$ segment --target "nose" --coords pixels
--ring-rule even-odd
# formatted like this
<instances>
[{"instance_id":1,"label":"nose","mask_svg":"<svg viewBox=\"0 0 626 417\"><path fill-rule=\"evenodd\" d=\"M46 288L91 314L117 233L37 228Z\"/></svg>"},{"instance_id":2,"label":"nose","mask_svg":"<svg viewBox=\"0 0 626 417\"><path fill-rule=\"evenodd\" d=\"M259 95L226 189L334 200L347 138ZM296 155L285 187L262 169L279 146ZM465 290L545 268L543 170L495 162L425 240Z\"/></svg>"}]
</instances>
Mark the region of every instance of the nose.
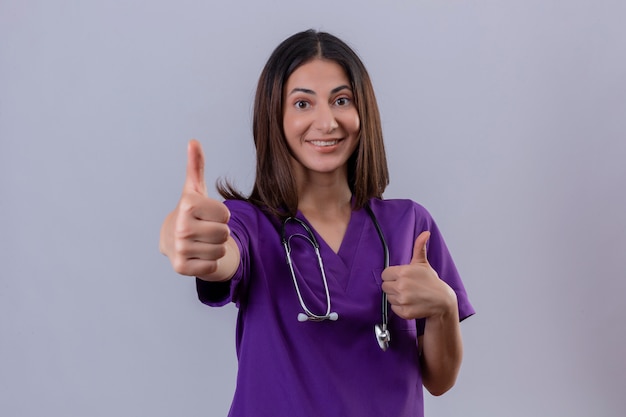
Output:
<instances>
[{"instance_id":1,"label":"nose","mask_svg":"<svg viewBox=\"0 0 626 417\"><path fill-rule=\"evenodd\" d=\"M339 126L332 108L330 105L326 104L318 106L318 110L316 116L316 126L318 130L324 133L330 133L334 131Z\"/></svg>"}]
</instances>

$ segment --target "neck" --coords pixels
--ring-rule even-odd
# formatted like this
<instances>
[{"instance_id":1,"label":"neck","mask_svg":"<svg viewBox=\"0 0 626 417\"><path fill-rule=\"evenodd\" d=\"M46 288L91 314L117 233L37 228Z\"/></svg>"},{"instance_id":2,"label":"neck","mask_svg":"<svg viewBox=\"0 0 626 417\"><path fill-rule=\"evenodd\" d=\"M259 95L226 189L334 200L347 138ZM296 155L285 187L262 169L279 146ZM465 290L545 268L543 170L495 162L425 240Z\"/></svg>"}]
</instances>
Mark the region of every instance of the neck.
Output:
<instances>
[{"instance_id":1,"label":"neck","mask_svg":"<svg viewBox=\"0 0 626 417\"><path fill-rule=\"evenodd\" d=\"M304 169L298 164L294 164L294 174L296 182L298 195L298 208L302 213L317 214L325 213L329 215L350 212L351 210L351 200L352 194L348 184L347 175L347 166L328 172L316 172Z\"/></svg>"},{"instance_id":2,"label":"neck","mask_svg":"<svg viewBox=\"0 0 626 417\"><path fill-rule=\"evenodd\" d=\"M311 186L305 187L304 192L299 195L299 199L298 208L301 213L335 253L338 253L349 223L352 214L351 197L351 193L346 181L344 181L342 186L331 186L327 187Z\"/></svg>"},{"instance_id":3,"label":"neck","mask_svg":"<svg viewBox=\"0 0 626 417\"><path fill-rule=\"evenodd\" d=\"M349 189L340 193L335 191L325 190L314 193L309 193L299 196L298 208L307 218L312 217L335 217L348 214L352 211L351 202L351 194Z\"/></svg>"},{"instance_id":4,"label":"neck","mask_svg":"<svg viewBox=\"0 0 626 417\"><path fill-rule=\"evenodd\" d=\"M305 216L322 217L345 215L351 212L351 202L352 194L346 180L322 178L309 178L305 181L299 181L298 190L298 208Z\"/></svg>"}]
</instances>

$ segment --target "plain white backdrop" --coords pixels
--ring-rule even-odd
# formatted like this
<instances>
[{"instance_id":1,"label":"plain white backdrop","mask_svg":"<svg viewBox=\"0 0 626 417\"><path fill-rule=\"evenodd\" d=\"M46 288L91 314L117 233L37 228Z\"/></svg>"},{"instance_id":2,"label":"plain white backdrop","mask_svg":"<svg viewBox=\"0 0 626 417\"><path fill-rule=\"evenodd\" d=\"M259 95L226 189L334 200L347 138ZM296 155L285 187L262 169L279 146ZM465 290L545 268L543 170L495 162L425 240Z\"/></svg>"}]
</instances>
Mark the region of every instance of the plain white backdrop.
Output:
<instances>
[{"instance_id":1,"label":"plain white backdrop","mask_svg":"<svg viewBox=\"0 0 626 417\"><path fill-rule=\"evenodd\" d=\"M226 416L237 374L234 347L235 308L210 309L197 302L193 279L177 276L157 249L160 222L177 201L184 178L187 140L198 137L206 150L208 183L223 175L249 192L254 170L250 107L260 69L275 46L292 33L309 28L326 30L343 38L357 50L371 73L381 109L392 178L386 197L409 197L427 206L443 231L478 314L463 323L466 357L456 388L441 398L427 397L426 412L429 417L623 416L626 411L626 327L624 320L626 229L626 3L617 0L527 1L402 0L288 1L124 0L90 1L0 0L0 414L13 417L58 416Z\"/></svg>"}]
</instances>

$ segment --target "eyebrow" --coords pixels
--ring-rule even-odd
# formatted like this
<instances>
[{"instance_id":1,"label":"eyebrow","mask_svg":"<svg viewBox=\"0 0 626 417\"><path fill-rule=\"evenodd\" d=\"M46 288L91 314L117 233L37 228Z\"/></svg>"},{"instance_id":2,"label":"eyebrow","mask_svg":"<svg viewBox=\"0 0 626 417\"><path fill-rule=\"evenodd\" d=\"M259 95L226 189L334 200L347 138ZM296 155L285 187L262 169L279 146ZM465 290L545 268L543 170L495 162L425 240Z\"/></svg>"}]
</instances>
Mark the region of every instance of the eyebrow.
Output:
<instances>
[{"instance_id":1,"label":"eyebrow","mask_svg":"<svg viewBox=\"0 0 626 417\"><path fill-rule=\"evenodd\" d=\"M291 95L297 92L301 92L306 94L315 95L316 95L315 91L309 89L296 87L290 91L288 95ZM331 95L343 90L346 89L350 90L350 87L347 85L341 85L331 90Z\"/></svg>"}]
</instances>

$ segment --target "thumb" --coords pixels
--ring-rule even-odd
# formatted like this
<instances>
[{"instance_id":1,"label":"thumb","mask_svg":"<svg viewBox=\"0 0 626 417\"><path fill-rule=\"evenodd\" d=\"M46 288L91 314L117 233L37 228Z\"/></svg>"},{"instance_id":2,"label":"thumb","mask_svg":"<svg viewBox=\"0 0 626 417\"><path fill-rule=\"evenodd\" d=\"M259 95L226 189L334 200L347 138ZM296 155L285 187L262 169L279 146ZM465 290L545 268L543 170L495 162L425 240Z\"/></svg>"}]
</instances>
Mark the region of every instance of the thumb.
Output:
<instances>
[{"instance_id":1,"label":"thumb","mask_svg":"<svg viewBox=\"0 0 626 417\"><path fill-rule=\"evenodd\" d=\"M204 175L204 156L201 144L196 140L194 139L189 141L187 151L187 163L185 184L184 186L186 190L194 191L206 196L207 194L207 190Z\"/></svg>"},{"instance_id":2,"label":"thumb","mask_svg":"<svg viewBox=\"0 0 626 417\"><path fill-rule=\"evenodd\" d=\"M427 249L426 245L430 237L430 231L423 231L417 238L414 245L413 254L411 261L411 264L422 263L428 263L427 254Z\"/></svg>"}]
</instances>

